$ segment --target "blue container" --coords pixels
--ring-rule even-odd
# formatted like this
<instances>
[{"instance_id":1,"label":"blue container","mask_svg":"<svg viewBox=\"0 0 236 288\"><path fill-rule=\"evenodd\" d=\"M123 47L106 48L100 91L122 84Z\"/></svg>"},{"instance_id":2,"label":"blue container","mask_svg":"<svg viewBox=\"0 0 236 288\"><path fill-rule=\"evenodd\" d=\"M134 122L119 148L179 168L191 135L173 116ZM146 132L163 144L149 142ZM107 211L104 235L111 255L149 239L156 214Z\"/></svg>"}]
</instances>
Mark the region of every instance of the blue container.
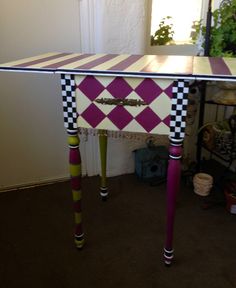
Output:
<instances>
[{"instance_id":1,"label":"blue container","mask_svg":"<svg viewBox=\"0 0 236 288\"><path fill-rule=\"evenodd\" d=\"M165 180L166 178L167 173L168 157L168 151L166 147L164 146L154 146L156 147L148 148L150 147L138 149L134 151L135 155L135 172L139 179L145 181L152 181Z\"/></svg>"}]
</instances>

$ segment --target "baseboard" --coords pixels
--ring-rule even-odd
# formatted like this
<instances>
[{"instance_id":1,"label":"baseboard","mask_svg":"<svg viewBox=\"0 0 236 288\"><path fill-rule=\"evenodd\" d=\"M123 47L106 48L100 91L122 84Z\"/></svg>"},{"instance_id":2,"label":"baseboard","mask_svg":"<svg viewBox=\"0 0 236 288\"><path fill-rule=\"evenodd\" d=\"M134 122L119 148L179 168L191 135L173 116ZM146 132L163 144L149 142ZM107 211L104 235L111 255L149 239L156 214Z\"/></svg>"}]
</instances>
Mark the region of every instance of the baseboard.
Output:
<instances>
[{"instance_id":1,"label":"baseboard","mask_svg":"<svg viewBox=\"0 0 236 288\"><path fill-rule=\"evenodd\" d=\"M11 191L18 190L26 189L35 187L44 186L61 182L69 181L71 177L67 176L62 176L64 177L60 177L49 179L45 179L35 182L28 182L19 184L9 185L4 187L0 187L0 193L5 192ZM108 173L107 177L114 177L126 174L132 174L135 172L133 171L125 171L125 173ZM84 177L88 176L87 174L83 174L82 177ZM90 177L93 176L97 176L95 175L89 175Z\"/></svg>"},{"instance_id":2,"label":"baseboard","mask_svg":"<svg viewBox=\"0 0 236 288\"><path fill-rule=\"evenodd\" d=\"M46 179L35 182L31 182L25 183L20 184L10 185L0 188L0 193L5 192L17 190L27 189L30 188L42 186L54 184L56 183L68 181L70 179L69 176L65 176L63 177L56 178L50 179Z\"/></svg>"}]
</instances>

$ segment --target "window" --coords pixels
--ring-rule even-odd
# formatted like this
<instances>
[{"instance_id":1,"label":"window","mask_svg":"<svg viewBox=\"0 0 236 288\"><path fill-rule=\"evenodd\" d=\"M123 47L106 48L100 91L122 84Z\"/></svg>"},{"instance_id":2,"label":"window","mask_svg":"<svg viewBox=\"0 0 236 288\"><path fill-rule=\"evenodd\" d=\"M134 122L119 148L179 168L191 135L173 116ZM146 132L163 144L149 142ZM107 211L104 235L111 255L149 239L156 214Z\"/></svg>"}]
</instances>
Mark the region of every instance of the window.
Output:
<instances>
[{"instance_id":1,"label":"window","mask_svg":"<svg viewBox=\"0 0 236 288\"><path fill-rule=\"evenodd\" d=\"M182 55L195 55L199 53L200 46L195 44L194 46L191 42L191 31L193 22L198 20L203 19L203 24L205 24L207 13L209 0L151 0L147 0L147 6L148 16L150 20L147 24L147 29L146 52L147 54ZM151 35L158 29L160 21L168 16L172 17L172 21L174 33L173 38L176 45L151 45ZM219 7L220 0L212 0L212 11Z\"/></svg>"},{"instance_id":2,"label":"window","mask_svg":"<svg viewBox=\"0 0 236 288\"><path fill-rule=\"evenodd\" d=\"M201 0L177 0L179 1L171 0L152 0L151 25L151 35L153 35L158 28L159 24L164 17L171 16L172 18L168 20L173 24L173 28L174 32L173 39L175 44L183 44L190 43L191 38L190 38L193 22L202 18L202 14L201 16L203 1Z\"/></svg>"}]
</instances>

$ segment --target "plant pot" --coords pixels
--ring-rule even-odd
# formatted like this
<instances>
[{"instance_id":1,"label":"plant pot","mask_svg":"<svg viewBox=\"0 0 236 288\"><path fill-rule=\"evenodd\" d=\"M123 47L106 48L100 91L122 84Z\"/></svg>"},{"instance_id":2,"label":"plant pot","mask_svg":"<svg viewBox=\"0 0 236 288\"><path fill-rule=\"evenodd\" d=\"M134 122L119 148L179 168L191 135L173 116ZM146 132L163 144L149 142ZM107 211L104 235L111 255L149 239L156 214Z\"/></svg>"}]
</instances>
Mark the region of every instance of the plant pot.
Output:
<instances>
[{"instance_id":1,"label":"plant pot","mask_svg":"<svg viewBox=\"0 0 236 288\"><path fill-rule=\"evenodd\" d=\"M199 173L195 174L195 175L193 179L194 189L194 191L195 193L201 196L208 196L213 185L213 178L211 175L204 173Z\"/></svg>"},{"instance_id":2,"label":"plant pot","mask_svg":"<svg viewBox=\"0 0 236 288\"><path fill-rule=\"evenodd\" d=\"M226 199L226 209L232 214L236 214L236 182L229 182L225 187L224 192Z\"/></svg>"}]
</instances>

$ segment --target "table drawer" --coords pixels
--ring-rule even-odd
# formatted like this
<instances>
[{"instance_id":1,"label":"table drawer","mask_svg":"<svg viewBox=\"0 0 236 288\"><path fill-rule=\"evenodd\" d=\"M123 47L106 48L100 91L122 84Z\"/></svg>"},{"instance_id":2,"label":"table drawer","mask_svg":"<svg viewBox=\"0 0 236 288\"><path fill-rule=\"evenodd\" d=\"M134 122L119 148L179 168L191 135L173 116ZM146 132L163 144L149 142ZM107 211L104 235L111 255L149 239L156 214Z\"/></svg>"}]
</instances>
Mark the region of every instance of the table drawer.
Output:
<instances>
[{"instance_id":1,"label":"table drawer","mask_svg":"<svg viewBox=\"0 0 236 288\"><path fill-rule=\"evenodd\" d=\"M120 131L137 132L159 134L169 134L171 104L173 80L169 79L154 79L146 78L124 77L85 76L77 76L75 78L76 89L77 123L78 127L102 129Z\"/></svg>"}]
</instances>

